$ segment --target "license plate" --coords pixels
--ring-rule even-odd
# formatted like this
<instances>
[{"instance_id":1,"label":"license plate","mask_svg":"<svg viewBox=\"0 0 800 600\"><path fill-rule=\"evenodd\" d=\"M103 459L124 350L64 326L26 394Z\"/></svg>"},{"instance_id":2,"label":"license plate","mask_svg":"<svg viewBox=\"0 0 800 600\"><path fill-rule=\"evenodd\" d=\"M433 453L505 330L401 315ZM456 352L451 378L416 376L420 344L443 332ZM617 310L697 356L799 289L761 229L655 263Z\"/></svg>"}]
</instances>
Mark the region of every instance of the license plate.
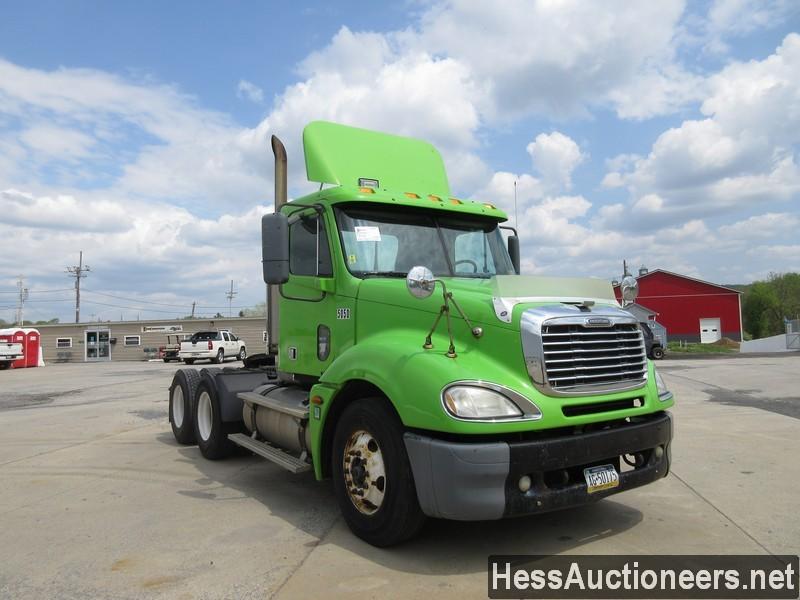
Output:
<instances>
[{"instance_id":1,"label":"license plate","mask_svg":"<svg viewBox=\"0 0 800 600\"><path fill-rule=\"evenodd\" d=\"M619 476L614 466L610 465L604 465L591 467L584 469L584 475L587 485L587 492L592 493L617 487L619 486Z\"/></svg>"}]
</instances>

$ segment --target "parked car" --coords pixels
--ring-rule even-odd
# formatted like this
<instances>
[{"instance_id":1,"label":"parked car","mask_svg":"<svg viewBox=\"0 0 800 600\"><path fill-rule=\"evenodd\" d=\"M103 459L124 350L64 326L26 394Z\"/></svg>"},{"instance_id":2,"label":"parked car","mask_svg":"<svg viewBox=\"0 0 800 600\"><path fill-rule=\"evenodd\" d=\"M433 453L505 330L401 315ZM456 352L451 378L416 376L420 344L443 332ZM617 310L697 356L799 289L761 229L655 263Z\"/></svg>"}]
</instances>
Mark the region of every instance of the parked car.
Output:
<instances>
[{"instance_id":1,"label":"parked car","mask_svg":"<svg viewBox=\"0 0 800 600\"><path fill-rule=\"evenodd\" d=\"M247 357L245 343L227 329L217 331L201 331L193 334L189 340L181 342L179 354L179 358L189 365L193 364L196 359L207 359L216 363L222 363L227 357L234 357L242 361Z\"/></svg>"},{"instance_id":2,"label":"parked car","mask_svg":"<svg viewBox=\"0 0 800 600\"><path fill-rule=\"evenodd\" d=\"M652 359L659 360L663 358L665 354L665 349L662 345L660 340L656 338L652 330L646 322L639 322L644 335L647 356Z\"/></svg>"},{"instance_id":3,"label":"parked car","mask_svg":"<svg viewBox=\"0 0 800 600\"><path fill-rule=\"evenodd\" d=\"M24 357L22 344L16 342L12 342L12 338L9 336L0 336L0 370L10 369L13 363Z\"/></svg>"}]
</instances>

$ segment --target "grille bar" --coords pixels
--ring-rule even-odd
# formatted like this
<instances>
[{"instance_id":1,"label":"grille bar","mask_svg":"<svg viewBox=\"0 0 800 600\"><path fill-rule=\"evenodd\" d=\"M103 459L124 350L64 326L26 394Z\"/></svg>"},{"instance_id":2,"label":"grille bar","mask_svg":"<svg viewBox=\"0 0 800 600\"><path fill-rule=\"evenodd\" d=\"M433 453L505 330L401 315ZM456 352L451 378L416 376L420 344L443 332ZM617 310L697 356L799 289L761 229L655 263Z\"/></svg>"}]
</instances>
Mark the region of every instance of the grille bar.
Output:
<instances>
[{"instance_id":1,"label":"grille bar","mask_svg":"<svg viewBox=\"0 0 800 600\"><path fill-rule=\"evenodd\" d=\"M644 339L637 323L617 323L604 327L585 327L580 324L544 324L541 332L544 366L548 384L555 390L578 390L611 385L629 386L645 380L647 369Z\"/></svg>"}]
</instances>

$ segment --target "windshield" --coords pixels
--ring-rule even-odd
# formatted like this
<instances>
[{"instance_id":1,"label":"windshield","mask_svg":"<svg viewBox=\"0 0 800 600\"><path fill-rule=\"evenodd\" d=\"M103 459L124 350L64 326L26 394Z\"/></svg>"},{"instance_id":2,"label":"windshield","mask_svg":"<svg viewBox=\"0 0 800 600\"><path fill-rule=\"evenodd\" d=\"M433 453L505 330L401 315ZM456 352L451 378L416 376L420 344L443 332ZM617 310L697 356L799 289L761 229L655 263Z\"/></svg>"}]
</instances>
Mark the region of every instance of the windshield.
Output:
<instances>
[{"instance_id":1,"label":"windshield","mask_svg":"<svg viewBox=\"0 0 800 600\"><path fill-rule=\"evenodd\" d=\"M484 219L464 218L417 211L384 209L378 210L359 207L339 207L337 211L337 220L343 244L346 263L350 272L359 277L378 276L390 276L405 277L412 267L420 265L428 267L435 276L447 276L487 278L497 274L502 275L515 274L514 269L504 244L497 222Z\"/></svg>"}]
</instances>

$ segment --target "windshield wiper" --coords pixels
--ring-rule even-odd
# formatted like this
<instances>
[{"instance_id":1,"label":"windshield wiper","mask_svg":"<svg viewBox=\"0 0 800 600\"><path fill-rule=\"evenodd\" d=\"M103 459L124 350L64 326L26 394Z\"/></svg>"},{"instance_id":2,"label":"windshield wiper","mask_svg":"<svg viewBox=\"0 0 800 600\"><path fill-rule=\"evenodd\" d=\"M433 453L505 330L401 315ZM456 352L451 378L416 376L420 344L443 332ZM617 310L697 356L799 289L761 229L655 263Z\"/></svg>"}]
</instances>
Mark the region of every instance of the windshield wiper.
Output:
<instances>
[{"instance_id":1,"label":"windshield wiper","mask_svg":"<svg viewBox=\"0 0 800 600\"><path fill-rule=\"evenodd\" d=\"M404 278L407 276L407 272L395 271L358 271L359 276L366 278L369 277L400 277Z\"/></svg>"}]
</instances>

